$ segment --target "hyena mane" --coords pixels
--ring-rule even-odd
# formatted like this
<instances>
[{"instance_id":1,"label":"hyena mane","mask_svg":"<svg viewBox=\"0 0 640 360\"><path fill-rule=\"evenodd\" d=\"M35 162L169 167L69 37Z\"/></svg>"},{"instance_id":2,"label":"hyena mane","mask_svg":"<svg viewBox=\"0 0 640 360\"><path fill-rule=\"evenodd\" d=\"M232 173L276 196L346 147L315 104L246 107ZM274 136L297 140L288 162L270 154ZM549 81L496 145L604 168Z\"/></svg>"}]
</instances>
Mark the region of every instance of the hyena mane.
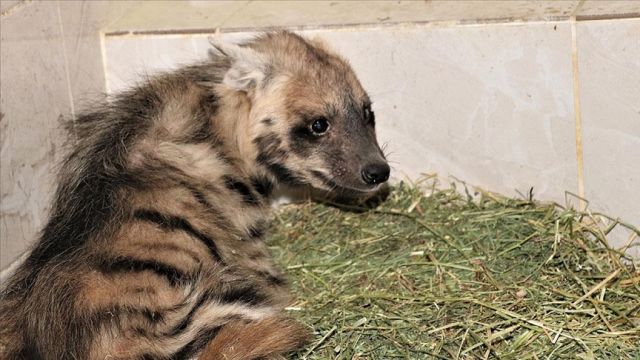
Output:
<instances>
[{"instance_id":1,"label":"hyena mane","mask_svg":"<svg viewBox=\"0 0 640 360\"><path fill-rule=\"evenodd\" d=\"M268 222L272 193L281 186L307 186L327 192L368 196L378 190L390 173L376 140L371 103L348 64L321 44L287 32L269 33L237 46L216 41L209 60L152 78L79 116L70 126L73 140L72 150L62 165L50 218L30 253L0 293L0 359L257 359L285 353L303 345L308 338L307 328L281 314L290 299L285 278L273 263L263 239Z\"/></svg>"}]
</instances>

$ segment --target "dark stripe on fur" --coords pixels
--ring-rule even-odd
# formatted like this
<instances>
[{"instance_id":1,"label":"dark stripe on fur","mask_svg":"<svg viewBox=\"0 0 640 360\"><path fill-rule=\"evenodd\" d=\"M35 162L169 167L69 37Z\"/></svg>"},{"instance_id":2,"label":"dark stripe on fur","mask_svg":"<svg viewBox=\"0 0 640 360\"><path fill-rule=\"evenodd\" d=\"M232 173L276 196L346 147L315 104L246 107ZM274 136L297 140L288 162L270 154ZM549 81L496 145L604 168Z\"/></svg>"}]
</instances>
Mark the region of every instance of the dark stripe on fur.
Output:
<instances>
[{"instance_id":1,"label":"dark stripe on fur","mask_svg":"<svg viewBox=\"0 0 640 360\"><path fill-rule=\"evenodd\" d=\"M172 337L178 335L186 330L191 323L196 312L206 303L211 300L211 294L208 292L204 292L206 293L201 294L194 305L186 316L173 328L172 327L171 331L167 334Z\"/></svg>"},{"instance_id":2,"label":"dark stripe on fur","mask_svg":"<svg viewBox=\"0 0 640 360\"><path fill-rule=\"evenodd\" d=\"M270 284L279 286L286 285L287 281L283 278L279 276L271 274L265 271L261 271L260 273L259 271L259 275L265 278Z\"/></svg>"},{"instance_id":3,"label":"dark stripe on fur","mask_svg":"<svg viewBox=\"0 0 640 360\"><path fill-rule=\"evenodd\" d=\"M259 204L259 202L254 195L250 189L246 184L241 181L232 178L226 175L224 178L225 185L228 189L237 193L241 196L243 200L246 204L255 205Z\"/></svg>"},{"instance_id":4,"label":"dark stripe on fur","mask_svg":"<svg viewBox=\"0 0 640 360\"><path fill-rule=\"evenodd\" d=\"M198 203L199 203L209 210L213 210L217 215L220 211L211 204L208 200L205 194L194 186L186 182L182 182L181 185L188 189L192 194Z\"/></svg>"},{"instance_id":5,"label":"dark stripe on fur","mask_svg":"<svg viewBox=\"0 0 640 360\"><path fill-rule=\"evenodd\" d=\"M34 347L32 342L29 342L23 346L17 354L14 354L16 358L7 358L14 360L43 360L43 358L39 351ZM7 355L11 357L11 354Z\"/></svg>"},{"instance_id":6,"label":"dark stripe on fur","mask_svg":"<svg viewBox=\"0 0 640 360\"><path fill-rule=\"evenodd\" d=\"M260 136L254 139L254 143L255 143L259 152L256 158L256 161L267 168L278 180L288 185L297 186L306 185L305 181L283 165L281 163L287 156L287 152L280 148L281 141L276 134L272 133Z\"/></svg>"},{"instance_id":7,"label":"dark stripe on fur","mask_svg":"<svg viewBox=\"0 0 640 360\"><path fill-rule=\"evenodd\" d=\"M233 287L225 291L221 294L219 296L220 301L224 303L240 303L252 305L257 305L264 302L266 300L265 296L259 293L255 287L248 285L241 287Z\"/></svg>"},{"instance_id":8,"label":"dark stripe on fur","mask_svg":"<svg viewBox=\"0 0 640 360\"><path fill-rule=\"evenodd\" d=\"M298 186L307 185L306 181L304 181L301 177L297 176L294 172L283 165L278 163L268 163L267 167L280 181L286 184L294 186Z\"/></svg>"},{"instance_id":9,"label":"dark stripe on fur","mask_svg":"<svg viewBox=\"0 0 640 360\"><path fill-rule=\"evenodd\" d=\"M292 128L289 133L289 137L290 147L293 152L303 157L307 157L311 155L314 144L318 142L320 137L314 134L313 134L306 122L304 122Z\"/></svg>"},{"instance_id":10,"label":"dark stripe on fur","mask_svg":"<svg viewBox=\"0 0 640 360\"><path fill-rule=\"evenodd\" d=\"M90 316L90 320L96 325L103 322L113 322L118 320L122 317L131 316L137 316L142 317L150 323L154 324L159 323L164 321L164 316L159 312L143 307L136 307L115 305L97 311Z\"/></svg>"},{"instance_id":11,"label":"dark stripe on fur","mask_svg":"<svg viewBox=\"0 0 640 360\"><path fill-rule=\"evenodd\" d=\"M281 148L282 141L277 135L273 133L262 135L254 139L258 152L256 159L258 163L268 167L271 164L281 162L287 158L287 152Z\"/></svg>"},{"instance_id":12,"label":"dark stripe on fur","mask_svg":"<svg viewBox=\"0 0 640 360\"><path fill-rule=\"evenodd\" d=\"M198 332L194 339L171 356L171 360L187 360L191 359L195 355L203 350L209 342L211 342L216 336L222 327L223 326L215 326L217 327L205 328Z\"/></svg>"},{"instance_id":13,"label":"dark stripe on fur","mask_svg":"<svg viewBox=\"0 0 640 360\"><path fill-rule=\"evenodd\" d=\"M161 242L151 243L146 242L142 243L137 243L131 244L137 247L143 251L154 250L158 250L166 252L173 253L179 252L189 257L194 263L198 264L202 262L198 254L190 249L179 245L174 243L169 243Z\"/></svg>"},{"instance_id":14,"label":"dark stripe on fur","mask_svg":"<svg viewBox=\"0 0 640 360\"><path fill-rule=\"evenodd\" d=\"M250 226L248 230L249 237L253 239L260 239L262 238L264 234L264 230L262 227L258 226Z\"/></svg>"},{"instance_id":15,"label":"dark stripe on fur","mask_svg":"<svg viewBox=\"0 0 640 360\"><path fill-rule=\"evenodd\" d=\"M237 231L231 225L229 221L219 208L213 205L207 198L206 193L219 193L219 189L212 186L205 186L206 194L204 191L200 190L193 185L183 182L181 185L187 188L192 194L198 203L204 207L210 216L206 219L225 232L232 232Z\"/></svg>"},{"instance_id":16,"label":"dark stripe on fur","mask_svg":"<svg viewBox=\"0 0 640 360\"><path fill-rule=\"evenodd\" d=\"M283 165L281 163L287 156L286 151L280 148L282 141L274 132L255 138L253 142L255 143L258 150L256 161L267 168L278 180L288 185L297 186L306 185L305 181Z\"/></svg>"},{"instance_id":17,"label":"dark stripe on fur","mask_svg":"<svg viewBox=\"0 0 640 360\"><path fill-rule=\"evenodd\" d=\"M111 259L108 258L98 263L98 267L101 272L110 274L113 273L150 271L161 277L165 278L172 287L183 283L188 279L187 275L178 269L172 266L155 260L137 259L129 257L119 257L121 258Z\"/></svg>"},{"instance_id":18,"label":"dark stripe on fur","mask_svg":"<svg viewBox=\"0 0 640 360\"><path fill-rule=\"evenodd\" d=\"M258 293L256 289L251 286L245 286L243 287L231 288L221 292L217 289L215 290L211 289L201 294L192 308L189 312L168 334L170 336L175 336L185 331L191 324L197 311L205 305L213 302L226 303L240 303L252 305L257 305L266 301L268 299L263 295Z\"/></svg>"},{"instance_id":19,"label":"dark stripe on fur","mask_svg":"<svg viewBox=\"0 0 640 360\"><path fill-rule=\"evenodd\" d=\"M219 140L215 138L211 130L211 125L210 120L212 115L217 111L218 101L217 96L207 89L204 88L203 95L201 95L197 110L193 115L193 121L198 125L195 131L190 136L187 142L195 143L208 142L215 146L221 146Z\"/></svg>"},{"instance_id":20,"label":"dark stripe on fur","mask_svg":"<svg viewBox=\"0 0 640 360\"><path fill-rule=\"evenodd\" d=\"M268 178L264 177L251 177L251 183L254 189L262 196L266 198L268 198L271 194L273 190L273 183Z\"/></svg>"},{"instance_id":21,"label":"dark stripe on fur","mask_svg":"<svg viewBox=\"0 0 640 360\"><path fill-rule=\"evenodd\" d=\"M29 291L44 263L52 259L62 261L96 233L104 229L108 222L114 219L113 209L117 209L118 194L121 189L138 185L137 181L126 171L128 149L137 135L146 131L152 118L162 109L162 102L155 87L151 85L119 94L110 104L104 104L95 112L80 115L69 127L79 140L74 150L64 162L49 221L45 227L39 241L25 262L25 266L30 272L24 279L24 283L17 286Z\"/></svg>"},{"instance_id":22,"label":"dark stripe on fur","mask_svg":"<svg viewBox=\"0 0 640 360\"><path fill-rule=\"evenodd\" d=\"M144 209L135 210L134 217L137 219L154 223L165 229L177 230L181 230L191 235L199 240L207 246L213 258L219 262L224 263L216 245L214 241L209 237L195 229L193 227L186 219L179 217L170 215L162 214L156 211Z\"/></svg>"},{"instance_id":23,"label":"dark stripe on fur","mask_svg":"<svg viewBox=\"0 0 640 360\"><path fill-rule=\"evenodd\" d=\"M164 318L162 314L158 312L150 310L151 309L142 309L141 314L148 320L153 323L164 321Z\"/></svg>"}]
</instances>

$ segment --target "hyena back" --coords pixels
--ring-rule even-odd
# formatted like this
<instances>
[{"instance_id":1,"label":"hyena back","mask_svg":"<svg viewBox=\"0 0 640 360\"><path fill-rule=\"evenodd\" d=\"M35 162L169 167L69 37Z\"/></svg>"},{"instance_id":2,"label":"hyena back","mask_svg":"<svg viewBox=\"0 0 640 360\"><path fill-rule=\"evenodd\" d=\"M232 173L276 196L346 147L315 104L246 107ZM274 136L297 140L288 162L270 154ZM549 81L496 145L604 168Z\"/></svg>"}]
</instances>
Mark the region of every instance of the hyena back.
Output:
<instances>
[{"instance_id":1,"label":"hyena back","mask_svg":"<svg viewBox=\"0 0 640 360\"><path fill-rule=\"evenodd\" d=\"M287 32L269 33L240 46L215 42L209 60L155 78L113 98L109 103L76 119L71 130L77 139L72 152L63 165L50 218L32 252L3 289L0 300L0 359L249 359L269 357L290 351L304 344L309 335L305 327L283 316L281 311L290 301L285 279L272 262L263 239L273 192L280 186L307 186L329 192L369 194L388 179L389 168L376 141L371 102L347 63L320 43Z\"/></svg>"}]
</instances>

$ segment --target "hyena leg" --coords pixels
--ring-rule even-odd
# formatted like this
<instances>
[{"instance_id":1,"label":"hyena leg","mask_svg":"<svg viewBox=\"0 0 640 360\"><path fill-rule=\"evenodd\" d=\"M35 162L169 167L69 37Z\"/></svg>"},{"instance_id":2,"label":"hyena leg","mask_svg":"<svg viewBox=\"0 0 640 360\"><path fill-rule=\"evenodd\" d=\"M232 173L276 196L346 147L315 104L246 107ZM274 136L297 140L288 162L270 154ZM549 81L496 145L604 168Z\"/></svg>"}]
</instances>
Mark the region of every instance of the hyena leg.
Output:
<instances>
[{"instance_id":1,"label":"hyena leg","mask_svg":"<svg viewBox=\"0 0 640 360\"><path fill-rule=\"evenodd\" d=\"M310 339L310 332L306 327L296 321L279 316L275 316L255 321L236 321L226 324L200 355L198 360L245 360L269 358L298 349Z\"/></svg>"}]
</instances>

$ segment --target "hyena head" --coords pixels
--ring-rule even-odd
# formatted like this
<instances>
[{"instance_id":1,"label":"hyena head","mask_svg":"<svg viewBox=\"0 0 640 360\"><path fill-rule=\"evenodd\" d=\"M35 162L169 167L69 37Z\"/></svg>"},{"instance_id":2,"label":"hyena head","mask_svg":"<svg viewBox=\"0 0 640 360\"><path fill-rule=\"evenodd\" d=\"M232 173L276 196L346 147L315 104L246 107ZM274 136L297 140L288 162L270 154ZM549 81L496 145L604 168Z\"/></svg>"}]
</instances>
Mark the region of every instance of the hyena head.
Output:
<instances>
[{"instance_id":1,"label":"hyena head","mask_svg":"<svg viewBox=\"0 0 640 360\"><path fill-rule=\"evenodd\" d=\"M390 169L376 139L374 113L371 107L371 101L348 63L316 40L310 41L289 32L278 32L265 35L241 46L229 45L213 41L216 48L230 59L231 66L225 75L223 83L234 89L245 93L251 103L250 120L256 161L281 182L290 185L309 185L322 190L340 190L354 192L373 192L388 179Z\"/></svg>"}]
</instances>

